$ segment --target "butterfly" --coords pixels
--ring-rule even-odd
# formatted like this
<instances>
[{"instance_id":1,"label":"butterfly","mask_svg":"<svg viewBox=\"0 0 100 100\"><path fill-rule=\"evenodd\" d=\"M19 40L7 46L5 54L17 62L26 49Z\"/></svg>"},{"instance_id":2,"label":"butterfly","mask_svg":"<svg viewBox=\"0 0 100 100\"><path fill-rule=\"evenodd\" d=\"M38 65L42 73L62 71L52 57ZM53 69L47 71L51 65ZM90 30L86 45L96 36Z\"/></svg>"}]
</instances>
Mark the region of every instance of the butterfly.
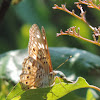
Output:
<instances>
[{"instance_id":1,"label":"butterfly","mask_svg":"<svg viewBox=\"0 0 100 100\"><path fill-rule=\"evenodd\" d=\"M59 73L59 71L55 71L53 70L51 60L49 51L46 37L44 27L41 28L41 32L36 24L33 24L29 31L30 35L29 38L28 51L29 55L28 57L24 59L22 66L22 72L20 76L20 83L22 87L22 89L30 89L43 88L45 87L52 86L54 82L54 78L57 73ZM61 75L64 77L65 77L63 73L61 71L60 74Z\"/></svg>"}]
</instances>

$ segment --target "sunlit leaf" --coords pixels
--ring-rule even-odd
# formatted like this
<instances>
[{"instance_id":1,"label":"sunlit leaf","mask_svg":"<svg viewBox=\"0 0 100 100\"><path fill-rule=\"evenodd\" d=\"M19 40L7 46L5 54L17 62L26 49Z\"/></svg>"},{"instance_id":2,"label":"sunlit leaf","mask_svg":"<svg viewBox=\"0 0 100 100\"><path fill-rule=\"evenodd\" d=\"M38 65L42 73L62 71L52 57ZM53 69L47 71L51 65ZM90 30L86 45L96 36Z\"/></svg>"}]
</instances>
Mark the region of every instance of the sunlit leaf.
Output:
<instances>
[{"instance_id":1,"label":"sunlit leaf","mask_svg":"<svg viewBox=\"0 0 100 100\"><path fill-rule=\"evenodd\" d=\"M86 97L86 100L95 100L99 98L98 94L92 89L88 89Z\"/></svg>"},{"instance_id":2,"label":"sunlit leaf","mask_svg":"<svg viewBox=\"0 0 100 100\"><path fill-rule=\"evenodd\" d=\"M95 87L90 85L89 85L84 78L80 77L74 82L72 83L67 83L61 82L57 84L56 84L51 88L43 88L33 89L25 91L22 90L20 84L18 83L8 96L7 99L8 100L12 99L15 100L16 100L17 97L17 100L26 100L28 99L33 100L31 99L39 100L43 100L45 99L50 100L54 100L58 99L71 92L78 89L83 88L93 88ZM100 91L100 89L96 87L94 88L96 89L99 91Z\"/></svg>"}]
</instances>

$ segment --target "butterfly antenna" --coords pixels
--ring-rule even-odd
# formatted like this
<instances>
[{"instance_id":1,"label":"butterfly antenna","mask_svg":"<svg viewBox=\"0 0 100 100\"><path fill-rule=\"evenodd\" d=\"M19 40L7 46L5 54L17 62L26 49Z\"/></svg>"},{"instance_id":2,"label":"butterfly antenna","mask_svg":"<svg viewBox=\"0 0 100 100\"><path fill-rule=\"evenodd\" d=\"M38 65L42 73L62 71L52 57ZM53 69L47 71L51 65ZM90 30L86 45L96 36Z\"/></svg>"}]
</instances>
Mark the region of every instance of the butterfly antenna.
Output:
<instances>
[{"instance_id":1,"label":"butterfly antenna","mask_svg":"<svg viewBox=\"0 0 100 100\"><path fill-rule=\"evenodd\" d=\"M66 62L61 63L55 70L56 70L68 61L72 56L68 56L70 57L64 61Z\"/></svg>"}]
</instances>

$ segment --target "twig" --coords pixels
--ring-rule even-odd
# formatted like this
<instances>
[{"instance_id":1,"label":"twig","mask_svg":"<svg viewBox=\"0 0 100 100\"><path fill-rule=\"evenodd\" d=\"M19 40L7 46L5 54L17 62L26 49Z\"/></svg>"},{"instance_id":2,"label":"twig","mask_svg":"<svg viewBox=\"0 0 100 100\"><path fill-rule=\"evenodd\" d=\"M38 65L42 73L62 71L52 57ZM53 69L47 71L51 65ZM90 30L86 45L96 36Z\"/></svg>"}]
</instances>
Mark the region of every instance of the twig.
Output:
<instances>
[{"instance_id":1,"label":"twig","mask_svg":"<svg viewBox=\"0 0 100 100\"><path fill-rule=\"evenodd\" d=\"M61 29L60 33L57 33L57 36L65 35L69 35L80 39L91 43L96 45L100 46L100 41L99 43L97 39L96 41L95 35L93 35L94 40L90 40L85 38L81 36L80 37L79 31L79 27L78 30L78 34L75 29L77 27L73 27L69 28L67 31L63 32ZM96 34L96 36L97 36L97 35Z\"/></svg>"},{"instance_id":2,"label":"twig","mask_svg":"<svg viewBox=\"0 0 100 100\"><path fill-rule=\"evenodd\" d=\"M84 1L80 0L78 1L80 2L75 2L75 4L85 4L86 5L90 8L94 8L100 11L100 5L97 5L93 3L93 0L82 0Z\"/></svg>"},{"instance_id":3,"label":"twig","mask_svg":"<svg viewBox=\"0 0 100 100\"><path fill-rule=\"evenodd\" d=\"M81 20L85 23L90 27L90 29L94 31L93 29L94 29L91 25L90 26L86 20L85 15L86 11L85 13L84 10L83 11L82 6L77 3L77 8L80 9L81 12L79 17L76 13L75 15L75 11L73 9L72 12L67 9L65 5L61 5L61 7L60 7L56 4L54 4L54 7L51 8L56 9L62 10L68 13L77 18Z\"/></svg>"}]
</instances>

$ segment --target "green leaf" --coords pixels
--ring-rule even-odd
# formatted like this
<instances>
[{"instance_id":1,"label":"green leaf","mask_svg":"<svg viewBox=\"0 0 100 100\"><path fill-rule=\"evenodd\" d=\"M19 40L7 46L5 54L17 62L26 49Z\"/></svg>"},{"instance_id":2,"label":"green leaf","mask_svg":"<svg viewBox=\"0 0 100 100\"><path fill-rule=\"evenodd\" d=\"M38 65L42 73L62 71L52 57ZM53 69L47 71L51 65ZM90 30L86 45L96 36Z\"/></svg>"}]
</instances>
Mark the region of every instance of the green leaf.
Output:
<instances>
[{"instance_id":1,"label":"green leaf","mask_svg":"<svg viewBox=\"0 0 100 100\"><path fill-rule=\"evenodd\" d=\"M20 95L24 93L25 91L22 90L20 84L18 83L12 90L8 95L6 99L8 100L12 100L11 99Z\"/></svg>"},{"instance_id":2,"label":"green leaf","mask_svg":"<svg viewBox=\"0 0 100 100\"><path fill-rule=\"evenodd\" d=\"M6 99L8 100L12 100L10 99L15 100L20 100L18 99L24 100L28 100L29 98L29 100L33 99L37 100L41 100L42 97L46 95L44 94L47 94L50 90L50 88L45 88L31 89L26 91L22 90L20 83L18 83L8 95Z\"/></svg>"},{"instance_id":3,"label":"green leaf","mask_svg":"<svg viewBox=\"0 0 100 100\"><path fill-rule=\"evenodd\" d=\"M71 92L78 89L83 88L94 88L94 86L89 85L84 78L80 77L76 80L76 81L72 83L68 83L60 82L59 83L54 85L51 89L49 88L45 88L31 89L26 91L26 92L22 90L20 84L18 83L8 96L7 99L8 100L12 100L10 99L17 100L15 99L20 100L29 100L27 99L31 100L33 99L38 100L42 100L46 99L49 100L54 100L58 99ZM98 89L100 92L100 89L96 87L95 89Z\"/></svg>"},{"instance_id":4,"label":"green leaf","mask_svg":"<svg viewBox=\"0 0 100 100\"><path fill-rule=\"evenodd\" d=\"M92 89L88 89L86 97L86 100L95 100L99 98L98 94L93 90Z\"/></svg>"},{"instance_id":5,"label":"green leaf","mask_svg":"<svg viewBox=\"0 0 100 100\"><path fill-rule=\"evenodd\" d=\"M75 91L74 91L72 92L71 92L59 99L57 100L86 100L84 96L83 98L80 94L79 96L75 94Z\"/></svg>"},{"instance_id":6,"label":"green leaf","mask_svg":"<svg viewBox=\"0 0 100 100\"><path fill-rule=\"evenodd\" d=\"M69 83L64 83L64 82L54 85L51 91L51 93L49 92L47 96L48 100L54 100L58 99L71 92L78 89L83 88L92 88L94 87L90 87L92 86L88 84L84 78L80 77L76 80L76 82L68 84ZM98 87L99 91L100 91L100 90ZM53 93L53 94L52 95L52 93Z\"/></svg>"}]
</instances>

